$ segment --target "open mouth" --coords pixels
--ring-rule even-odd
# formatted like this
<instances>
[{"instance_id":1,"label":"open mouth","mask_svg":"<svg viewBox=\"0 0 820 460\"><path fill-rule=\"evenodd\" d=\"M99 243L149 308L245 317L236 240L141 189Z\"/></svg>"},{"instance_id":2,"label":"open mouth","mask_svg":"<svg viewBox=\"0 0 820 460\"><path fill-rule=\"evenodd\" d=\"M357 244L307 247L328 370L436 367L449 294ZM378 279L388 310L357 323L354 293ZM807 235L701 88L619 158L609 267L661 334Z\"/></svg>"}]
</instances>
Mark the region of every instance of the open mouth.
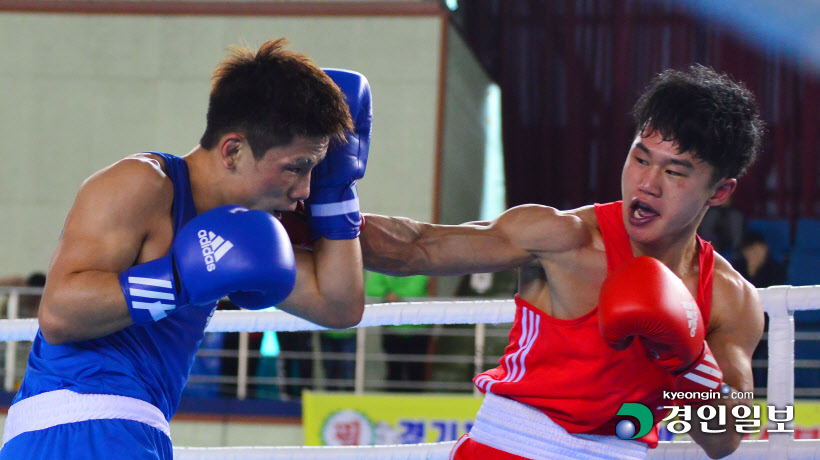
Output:
<instances>
[{"instance_id":1,"label":"open mouth","mask_svg":"<svg viewBox=\"0 0 820 460\"><path fill-rule=\"evenodd\" d=\"M652 219L661 216L659 212L644 202L637 200L630 205L630 218L635 224L639 224L647 222Z\"/></svg>"}]
</instances>

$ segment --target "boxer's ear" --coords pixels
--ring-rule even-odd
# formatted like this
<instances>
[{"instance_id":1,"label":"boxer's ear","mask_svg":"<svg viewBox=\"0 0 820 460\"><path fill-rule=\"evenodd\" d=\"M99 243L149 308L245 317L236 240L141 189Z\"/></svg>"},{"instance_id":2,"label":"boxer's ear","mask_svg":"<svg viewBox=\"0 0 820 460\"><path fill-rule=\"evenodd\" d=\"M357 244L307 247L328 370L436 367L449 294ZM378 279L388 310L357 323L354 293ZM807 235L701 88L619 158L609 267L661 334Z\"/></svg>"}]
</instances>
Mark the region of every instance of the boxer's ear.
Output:
<instances>
[{"instance_id":1,"label":"boxer's ear","mask_svg":"<svg viewBox=\"0 0 820 460\"><path fill-rule=\"evenodd\" d=\"M737 187L737 179L733 178L728 179L723 179L717 183L713 194L707 202L707 206L719 206L727 201Z\"/></svg>"},{"instance_id":2,"label":"boxer's ear","mask_svg":"<svg viewBox=\"0 0 820 460\"><path fill-rule=\"evenodd\" d=\"M244 137L238 133L232 132L221 137L219 145L221 160L224 167L231 170L235 168L238 158L241 149L245 143Z\"/></svg>"}]
</instances>

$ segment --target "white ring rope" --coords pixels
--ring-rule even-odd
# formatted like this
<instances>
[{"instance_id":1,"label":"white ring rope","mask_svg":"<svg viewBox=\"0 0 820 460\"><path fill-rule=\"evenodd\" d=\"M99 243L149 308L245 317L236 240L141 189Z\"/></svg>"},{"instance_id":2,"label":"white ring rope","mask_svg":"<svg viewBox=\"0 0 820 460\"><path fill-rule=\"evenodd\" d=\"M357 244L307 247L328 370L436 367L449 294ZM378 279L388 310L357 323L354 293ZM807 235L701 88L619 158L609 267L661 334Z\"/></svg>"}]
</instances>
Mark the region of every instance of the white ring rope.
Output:
<instances>
[{"instance_id":1,"label":"white ring rope","mask_svg":"<svg viewBox=\"0 0 820 460\"><path fill-rule=\"evenodd\" d=\"M794 311L820 309L820 286L776 286L758 290L764 309L769 317L769 345L768 404L780 407L794 403ZM453 442L445 443L392 446L345 447L292 447L174 448L175 458L184 460L205 459L255 459L278 460L292 459L305 460L321 459L352 460L446 460ZM486 301L442 301L376 304L366 306L360 327L409 324L495 324L513 322L516 307L511 299ZM320 330L324 328L284 312L276 311L217 311L206 331L211 332ZM771 433L769 441L744 441L730 458L747 460L766 459L820 459L820 440L794 440L792 433ZM671 459L682 460L707 458L702 450L692 442L662 442L658 448L650 451L648 459ZM0 341L32 340L37 330L37 319L0 320Z\"/></svg>"},{"instance_id":2,"label":"white ring rope","mask_svg":"<svg viewBox=\"0 0 820 460\"><path fill-rule=\"evenodd\" d=\"M502 300L403 302L367 305L359 327L411 324L496 324L513 322L516 307L512 299ZM325 328L280 310L255 311L243 310L216 311L205 332L230 332L295 331L324 330ZM802 310L820 309L820 286L777 286L758 290L765 310L771 317ZM32 340L38 328L36 319L19 319L15 320L0 320L0 341Z\"/></svg>"},{"instance_id":3,"label":"white ring rope","mask_svg":"<svg viewBox=\"0 0 820 460\"><path fill-rule=\"evenodd\" d=\"M489 301L440 301L375 304L367 305L362 320L357 327L411 324L456 324L505 323L514 321L515 305L512 300L491 300ZM205 332L233 332L294 331L327 330L325 328L280 310L253 311L245 310L216 311ZM0 320L0 341L33 340L38 328L37 319L19 319L15 320Z\"/></svg>"}]
</instances>

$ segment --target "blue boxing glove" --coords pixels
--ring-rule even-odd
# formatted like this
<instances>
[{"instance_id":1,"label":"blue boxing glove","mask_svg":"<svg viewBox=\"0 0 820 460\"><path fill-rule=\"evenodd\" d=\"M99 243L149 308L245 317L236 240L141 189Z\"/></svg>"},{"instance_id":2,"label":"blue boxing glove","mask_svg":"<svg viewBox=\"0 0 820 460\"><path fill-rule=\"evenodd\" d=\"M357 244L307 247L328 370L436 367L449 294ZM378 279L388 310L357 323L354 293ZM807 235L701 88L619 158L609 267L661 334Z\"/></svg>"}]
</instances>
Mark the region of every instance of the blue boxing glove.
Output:
<instances>
[{"instance_id":1,"label":"blue boxing glove","mask_svg":"<svg viewBox=\"0 0 820 460\"><path fill-rule=\"evenodd\" d=\"M239 307L253 309L266 308L284 300L294 288L296 276L294 254L287 233L276 218L262 211L250 211L240 206L222 206L205 212L191 219L177 234L168 255L158 259L131 267L118 277L134 324L145 325L163 318L178 308L190 305L208 305L227 295Z\"/></svg>"},{"instance_id":2,"label":"blue boxing glove","mask_svg":"<svg viewBox=\"0 0 820 460\"><path fill-rule=\"evenodd\" d=\"M356 181L364 176L369 148L372 118L371 95L368 80L362 75L352 71L332 69L323 69L346 95L346 99L354 124L354 132L347 135L347 144L333 147L327 154L325 159L314 168L311 179L311 193L306 202L312 241L322 237L338 240L357 238L362 224L356 185Z\"/></svg>"}]
</instances>

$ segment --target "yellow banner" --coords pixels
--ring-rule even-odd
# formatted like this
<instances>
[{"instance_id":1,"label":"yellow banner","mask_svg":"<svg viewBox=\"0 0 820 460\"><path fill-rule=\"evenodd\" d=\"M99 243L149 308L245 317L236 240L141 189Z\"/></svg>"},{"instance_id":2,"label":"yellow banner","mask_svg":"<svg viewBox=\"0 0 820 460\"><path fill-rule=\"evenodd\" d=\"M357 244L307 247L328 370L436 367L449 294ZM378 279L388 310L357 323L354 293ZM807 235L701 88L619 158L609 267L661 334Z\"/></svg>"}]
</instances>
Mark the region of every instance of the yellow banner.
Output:
<instances>
[{"instance_id":1,"label":"yellow banner","mask_svg":"<svg viewBox=\"0 0 820 460\"><path fill-rule=\"evenodd\" d=\"M303 425L305 432L305 445L315 446L409 444L451 441L457 439L471 428L483 398L469 395L453 395L426 393L420 394L396 394L374 393L363 395L333 392L314 392L306 391L303 395Z\"/></svg>"},{"instance_id":2,"label":"yellow banner","mask_svg":"<svg viewBox=\"0 0 820 460\"><path fill-rule=\"evenodd\" d=\"M457 439L471 428L482 401L482 397L425 393L421 394L397 394L375 393L362 395L334 392L307 392L303 393L303 425L305 432L305 445L313 446L408 444L450 441ZM789 413L768 408L764 402L756 401L739 424L747 434L743 438L751 440L767 440L770 432L790 429L789 422L793 421L794 438L799 439L820 439L820 401L799 401ZM661 441L689 440L688 432L690 427L680 422L695 423L690 414L681 414L675 419L662 423L659 435ZM707 419L717 416L719 420L723 417L718 412ZM769 417L773 419L774 426L768 426ZM677 419L677 424L669 427Z\"/></svg>"}]
</instances>

